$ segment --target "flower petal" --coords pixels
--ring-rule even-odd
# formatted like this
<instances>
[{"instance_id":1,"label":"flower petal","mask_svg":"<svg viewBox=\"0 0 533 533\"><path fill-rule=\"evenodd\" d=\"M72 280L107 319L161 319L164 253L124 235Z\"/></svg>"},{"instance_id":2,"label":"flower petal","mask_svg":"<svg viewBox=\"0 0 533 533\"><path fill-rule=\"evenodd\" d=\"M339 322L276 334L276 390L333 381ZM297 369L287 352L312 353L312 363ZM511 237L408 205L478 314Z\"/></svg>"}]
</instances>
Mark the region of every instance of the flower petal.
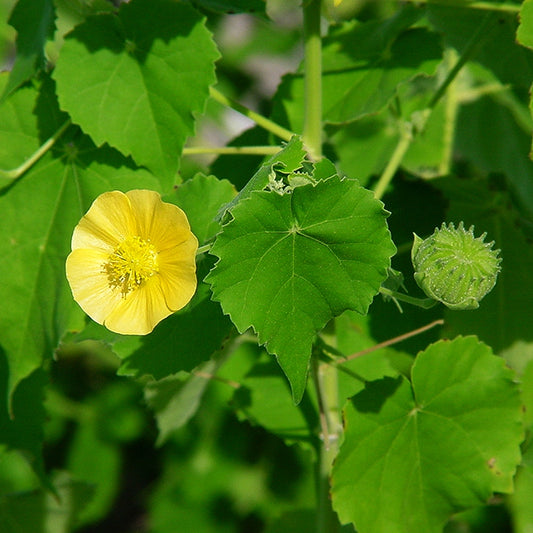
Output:
<instances>
[{"instance_id":1,"label":"flower petal","mask_svg":"<svg viewBox=\"0 0 533 533\"><path fill-rule=\"evenodd\" d=\"M151 332L158 323L172 313L166 303L160 283L160 277L156 275L147 281L139 288L128 294L126 298L122 299L116 307L106 318L104 324L109 330L122 334L146 335Z\"/></svg>"},{"instance_id":2,"label":"flower petal","mask_svg":"<svg viewBox=\"0 0 533 533\"><path fill-rule=\"evenodd\" d=\"M83 248L99 248L111 252L128 236L135 235L136 225L130 202L126 194L119 191L111 191L101 195L95 200L86 214L75 228L72 239L72 249Z\"/></svg>"},{"instance_id":3,"label":"flower petal","mask_svg":"<svg viewBox=\"0 0 533 533\"><path fill-rule=\"evenodd\" d=\"M181 309L190 301L196 290L197 285L195 256L197 247L197 239L191 234L194 239L191 238L180 245L168 250L159 253L158 260L159 265L162 290L169 308L175 311Z\"/></svg>"},{"instance_id":4,"label":"flower petal","mask_svg":"<svg viewBox=\"0 0 533 533\"><path fill-rule=\"evenodd\" d=\"M163 202L159 194L153 191L143 190L133 190L126 193L131 203L137 222L137 230L140 237L151 242L159 252L176 246L189 239L191 234L188 220L185 214L180 208L173 204Z\"/></svg>"},{"instance_id":5,"label":"flower petal","mask_svg":"<svg viewBox=\"0 0 533 533\"><path fill-rule=\"evenodd\" d=\"M121 292L110 288L107 276L103 269L104 264L108 258L108 253L98 249L78 249L71 252L67 258L66 265L66 274L75 300L88 315L97 323L103 324L106 318L120 302L122 298Z\"/></svg>"}]
</instances>

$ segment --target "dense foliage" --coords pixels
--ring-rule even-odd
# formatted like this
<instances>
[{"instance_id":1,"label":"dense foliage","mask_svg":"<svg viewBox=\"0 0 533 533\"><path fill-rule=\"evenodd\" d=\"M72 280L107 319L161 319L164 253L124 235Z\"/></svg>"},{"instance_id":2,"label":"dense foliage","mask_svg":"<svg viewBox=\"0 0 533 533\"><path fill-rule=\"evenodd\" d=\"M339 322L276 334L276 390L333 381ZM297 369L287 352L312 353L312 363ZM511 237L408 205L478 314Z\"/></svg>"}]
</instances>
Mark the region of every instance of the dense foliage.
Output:
<instances>
[{"instance_id":1,"label":"dense foliage","mask_svg":"<svg viewBox=\"0 0 533 533\"><path fill-rule=\"evenodd\" d=\"M530 89L533 82L533 2L320 0L130 0L5 0L0 6L0 46L6 68L0 78L0 531L8 533L125 532L308 532L413 533L511 531L527 533L533 530L533 488L531 435L533 404L533 180ZM64 273L75 226L103 192L156 191L166 203L157 208L176 217L196 249L197 290L186 307L145 327L145 310L112 319L121 326L108 329L85 316ZM159 272L164 214L154 224L143 207L152 242L133 233L111 253L110 291L122 287L117 305ZM149 252L149 268L131 282L122 263L124 250L133 257L141 248ZM110 214L119 218L126 198L158 198L150 192L111 195ZM180 303L160 315L164 317L190 300L175 284L172 297ZM98 302L85 292L93 317L99 317ZM120 335L141 325L148 331L148 335ZM76 278L83 290L83 262L77 263ZM169 261L166 276L176 274Z\"/></svg>"}]
</instances>

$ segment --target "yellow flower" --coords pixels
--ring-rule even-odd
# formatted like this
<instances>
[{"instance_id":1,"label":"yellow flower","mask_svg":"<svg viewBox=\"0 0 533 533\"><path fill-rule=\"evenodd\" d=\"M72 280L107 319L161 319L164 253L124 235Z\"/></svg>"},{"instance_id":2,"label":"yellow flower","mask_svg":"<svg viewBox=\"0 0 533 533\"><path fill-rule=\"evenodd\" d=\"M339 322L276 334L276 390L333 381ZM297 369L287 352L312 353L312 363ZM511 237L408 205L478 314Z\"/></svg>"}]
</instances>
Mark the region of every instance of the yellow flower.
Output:
<instances>
[{"instance_id":1,"label":"yellow flower","mask_svg":"<svg viewBox=\"0 0 533 533\"><path fill-rule=\"evenodd\" d=\"M134 190L124 193L117 191L104 193L98 197L76 227L72 239L72 251L66 261L66 273L74 298L86 313L96 322L104 325L112 331L123 334L149 334L161 320L188 304L196 289L196 266L195 259L198 242L191 230L185 213L175 205L163 202L158 193L146 190Z\"/></svg>"}]
</instances>

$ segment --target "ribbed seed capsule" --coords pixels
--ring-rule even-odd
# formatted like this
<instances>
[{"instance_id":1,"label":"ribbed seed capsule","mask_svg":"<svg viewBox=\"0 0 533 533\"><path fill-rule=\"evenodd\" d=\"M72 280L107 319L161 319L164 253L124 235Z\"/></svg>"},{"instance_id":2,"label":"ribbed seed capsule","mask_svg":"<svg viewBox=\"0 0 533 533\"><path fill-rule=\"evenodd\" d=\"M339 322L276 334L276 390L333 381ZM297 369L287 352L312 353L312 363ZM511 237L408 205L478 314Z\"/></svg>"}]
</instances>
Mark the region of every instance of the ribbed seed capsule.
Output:
<instances>
[{"instance_id":1,"label":"ribbed seed capsule","mask_svg":"<svg viewBox=\"0 0 533 533\"><path fill-rule=\"evenodd\" d=\"M411 257L415 272L414 276L417 283L428 296L441 302L449 308L459 310L479 308L479 301L494 287L500 268L499 250L492 250L494 242L484 243L485 233L476 239L473 225L467 231L461 221L456 229L452 222L447 226L444 222L431 236L424 240L415 234Z\"/></svg>"}]
</instances>

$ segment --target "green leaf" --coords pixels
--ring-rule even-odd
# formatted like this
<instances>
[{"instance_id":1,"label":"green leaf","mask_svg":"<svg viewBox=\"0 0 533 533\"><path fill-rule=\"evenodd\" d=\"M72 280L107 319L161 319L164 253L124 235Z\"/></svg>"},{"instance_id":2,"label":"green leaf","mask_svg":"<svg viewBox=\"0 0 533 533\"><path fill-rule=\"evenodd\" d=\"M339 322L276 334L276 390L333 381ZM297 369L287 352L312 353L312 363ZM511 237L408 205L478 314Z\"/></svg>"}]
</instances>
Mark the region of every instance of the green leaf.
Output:
<instances>
[{"instance_id":1,"label":"green leaf","mask_svg":"<svg viewBox=\"0 0 533 533\"><path fill-rule=\"evenodd\" d=\"M344 123L382 110L395 95L398 85L422 74L429 75L434 73L442 55L438 35L423 28L407 29L420 17L420 12L410 6L385 21L372 21L365 23L354 21L347 22L334 29L324 41L323 52L323 119L330 123ZM276 97L276 105L273 115L275 120L289 124L293 131L302 131L304 116L303 102L304 80L302 75L288 75L283 80Z\"/></svg>"},{"instance_id":2,"label":"green leaf","mask_svg":"<svg viewBox=\"0 0 533 533\"><path fill-rule=\"evenodd\" d=\"M0 264L0 298L11 305L0 307L0 343L5 351L9 366L8 394L11 395L19 381L41 366L44 357L50 357L61 337L82 314L73 299L64 274L64 262L70 250L70 242L73 229L96 196L104 191L116 189L125 190L135 187L160 189L159 183L150 173L135 166L117 152L109 148L97 150L92 142L76 128L71 128L67 134L21 178L0 197L0 231L3 237L0 241L0 253L4 259ZM48 123L47 128L53 131L61 125L61 117L54 97L52 84L46 79L39 91L33 90L33 105L21 113L20 129L7 128L13 132L14 146L20 146L20 155L24 152L23 136L28 133L28 145L33 148L39 141L34 137L41 122ZM30 102L29 94L18 100L18 92L14 96L16 103L12 110L17 111ZM5 133L8 148L11 144ZM9 105L10 99L3 105Z\"/></svg>"},{"instance_id":3,"label":"green leaf","mask_svg":"<svg viewBox=\"0 0 533 533\"><path fill-rule=\"evenodd\" d=\"M5 392L8 388L9 370L5 356L0 348L0 395L0 443L4 444L10 449L21 451L43 484L48 485L42 456L43 428L45 413L43 405L44 389L46 377L43 371L39 369L22 381L15 392L9 405L7 396Z\"/></svg>"},{"instance_id":4,"label":"green leaf","mask_svg":"<svg viewBox=\"0 0 533 533\"><path fill-rule=\"evenodd\" d=\"M512 492L512 476L520 460L519 444L523 438L521 403L514 375L501 358L495 357L490 348L473 337L459 337L452 341L438 341L419 354L412 369L412 384L402 377L396 379L388 378L369 383L364 391L355 396L345 409L345 437L333 470L332 483L333 504L342 522L353 522L361 533L423 531L427 533L440 533L447 518L459 510L484 504L493 491Z\"/></svg>"},{"instance_id":5,"label":"green leaf","mask_svg":"<svg viewBox=\"0 0 533 533\"><path fill-rule=\"evenodd\" d=\"M249 197L253 191L263 190L268 184L274 169L277 169L286 174L293 172L301 168L306 155L301 138L297 136L293 136L289 142L276 154L268 159L257 171L250 179L235 198L220 210L217 218L223 219L225 213L230 210L241 201Z\"/></svg>"},{"instance_id":6,"label":"green leaf","mask_svg":"<svg viewBox=\"0 0 533 533\"><path fill-rule=\"evenodd\" d=\"M145 388L145 400L154 413L159 431L156 446L161 446L180 428L186 424L195 414L199 406L209 381L205 375L198 375L181 372L156 381L149 382ZM212 374L216 371L217 365L215 361L209 361L200 367L202 373Z\"/></svg>"},{"instance_id":7,"label":"green leaf","mask_svg":"<svg viewBox=\"0 0 533 533\"><path fill-rule=\"evenodd\" d=\"M16 58L10 74L9 80L0 99L0 103L25 82L32 78L36 72L45 67L45 58L44 49L47 39L52 36L54 29L54 6L52 0L20 0L16 3L10 18L9 22L17 31L17 38L16 42L17 50Z\"/></svg>"},{"instance_id":8,"label":"green leaf","mask_svg":"<svg viewBox=\"0 0 533 533\"><path fill-rule=\"evenodd\" d=\"M189 0L193 5L219 13L226 13L230 14L241 13L252 13L265 14L266 2L263 0Z\"/></svg>"},{"instance_id":9,"label":"green leaf","mask_svg":"<svg viewBox=\"0 0 533 533\"><path fill-rule=\"evenodd\" d=\"M78 515L91 499L93 492L92 488L86 483L71 480L65 473L61 472L55 475L56 494L44 490L13 493L0 496L0 522L5 533L60 533L70 533L77 523Z\"/></svg>"},{"instance_id":10,"label":"green leaf","mask_svg":"<svg viewBox=\"0 0 533 533\"><path fill-rule=\"evenodd\" d=\"M387 227L383 205L355 181L335 177L317 183L296 188L290 193L281 195L276 192L255 191L231 211L233 219L218 236L211 252L220 259L206 280L212 285L213 295L241 332L252 326L270 353L275 354L291 384L294 399L297 403L304 393L313 338L330 319L349 308L365 314L384 277L394 250Z\"/></svg>"},{"instance_id":11,"label":"green leaf","mask_svg":"<svg viewBox=\"0 0 533 533\"><path fill-rule=\"evenodd\" d=\"M73 120L99 145L107 142L163 178L166 188L174 183L180 152L187 137L194 132L194 114L202 111L208 96L209 86L215 81L214 66L218 53L201 17L187 5L165 0L136 0L130 3L123 3L117 15L104 14L91 17L74 29L66 38L54 72L61 107L69 112Z\"/></svg>"},{"instance_id":12,"label":"green leaf","mask_svg":"<svg viewBox=\"0 0 533 533\"><path fill-rule=\"evenodd\" d=\"M531 505L531 499L533 492L533 448L531 445L523 455L523 461L516 475L515 491L510 500L510 507L512 512L514 531L516 533L527 533L531 531L533 527L533 508Z\"/></svg>"},{"instance_id":13,"label":"green leaf","mask_svg":"<svg viewBox=\"0 0 533 533\"><path fill-rule=\"evenodd\" d=\"M488 24L484 31L479 35L474 59L493 72L502 83L509 84L519 95L526 96L533 78L533 53L519 45L516 41L516 32L518 24L518 19L515 13L491 12L484 10L472 9L468 6L460 7L455 4L445 5L428 4L427 9L428 19L435 29L443 34L445 42L457 49L460 53L464 51L481 25Z\"/></svg>"},{"instance_id":14,"label":"green leaf","mask_svg":"<svg viewBox=\"0 0 533 533\"><path fill-rule=\"evenodd\" d=\"M93 522L102 518L107 514L112 506L119 489L119 485L122 462L119 445L102 437L98 424L98 420L92 420L79 425L74 433L68 453L67 465L69 471L73 477L86 483L93 487L94 495L77 518L78 522L85 524Z\"/></svg>"},{"instance_id":15,"label":"green leaf","mask_svg":"<svg viewBox=\"0 0 533 533\"><path fill-rule=\"evenodd\" d=\"M116 336L117 340L113 345L113 349L123 361L119 373L123 375L136 376L148 375L158 380L181 371L190 371L209 359L213 354L220 349L223 342L229 335L232 328L230 320L223 314L219 304L210 300L209 286L205 282L201 282L194 297L184 309L172 315L158 325L149 336ZM198 278L202 279L214 264L212 258L205 258L198 266ZM205 332L206 324L209 324L209 336Z\"/></svg>"},{"instance_id":16,"label":"green leaf","mask_svg":"<svg viewBox=\"0 0 533 533\"><path fill-rule=\"evenodd\" d=\"M471 104L462 107L458 119L460 126L456 131L455 148L484 172L491 173L503 173L510 189L514 194L517 202L530 218L533 218L533 163L528 156L531 145L531 130L526 131L517 121L511 110L502 105L496 100L487 96Z\"/></svg>"},{"instance_id":17,"label":"green leaf","mask_svg":"<svg viewBox=\"0 0 533 533\"><path fill-rule=\"evenodd\" d=\"M533 0L524 0L520 8L519 20L520 22L517 31L516 36L519 43L530 48L533 48Z\"/></svg>"},{"instance_id":18,"label":"green leaf","mask_svg":"<svg viewBox=\"0 0 533 533\"><path fill-rule=\"evenodd\" d=\"M487 232L487 241L495 240L495 248L501 249L502 267L495 288L480 304L479 309L474 312L445 311L447 334L475 334L488 344L497 352L509 347L518 339L529 341L533 340L530 317L533 306L530 295L533 294L533 280L530 273L533 268L533 246L523 233L520 214L513 208L508 194L500 191L494 191L491 183L481 180L477 181L470 180L448 179L433 182L444 192L450 203L446 219L452 221L464 220L465 226L475 225L476 233Z\"/></svg>"},{"instance_id":19,"label":"green leaf","mask_svg":"<svg viewBox=\"0 0 533 533\"><path fill-rule=\"evenodd\" d=\"M220 223L215 220L216 215L221 205L228 203L236 196L236 190L228 180L220 180L213 176L206 176L198 173L194 178L185 182L172 193L164 197L164 201L175 203L185 212L191 225L191 229L201 243L205 243L220 230Z\"/></svg>"},{"instance_id":20,"label":"green leaf","mask_svg":"<svg viewBox=\"0 0 533 533\"><path fill-rule=\"evenodd\" d=\"M288 444L296 443L317 449L319 444L314 431L319 425L316 398L305 395L299 405L294 404L287 382L283 377L274 361L263 352L263 355L242 381L242 385L235 393L233 402L242 414L254 424L258 425L281 438Z\"/></svg>"}]
</instances>

